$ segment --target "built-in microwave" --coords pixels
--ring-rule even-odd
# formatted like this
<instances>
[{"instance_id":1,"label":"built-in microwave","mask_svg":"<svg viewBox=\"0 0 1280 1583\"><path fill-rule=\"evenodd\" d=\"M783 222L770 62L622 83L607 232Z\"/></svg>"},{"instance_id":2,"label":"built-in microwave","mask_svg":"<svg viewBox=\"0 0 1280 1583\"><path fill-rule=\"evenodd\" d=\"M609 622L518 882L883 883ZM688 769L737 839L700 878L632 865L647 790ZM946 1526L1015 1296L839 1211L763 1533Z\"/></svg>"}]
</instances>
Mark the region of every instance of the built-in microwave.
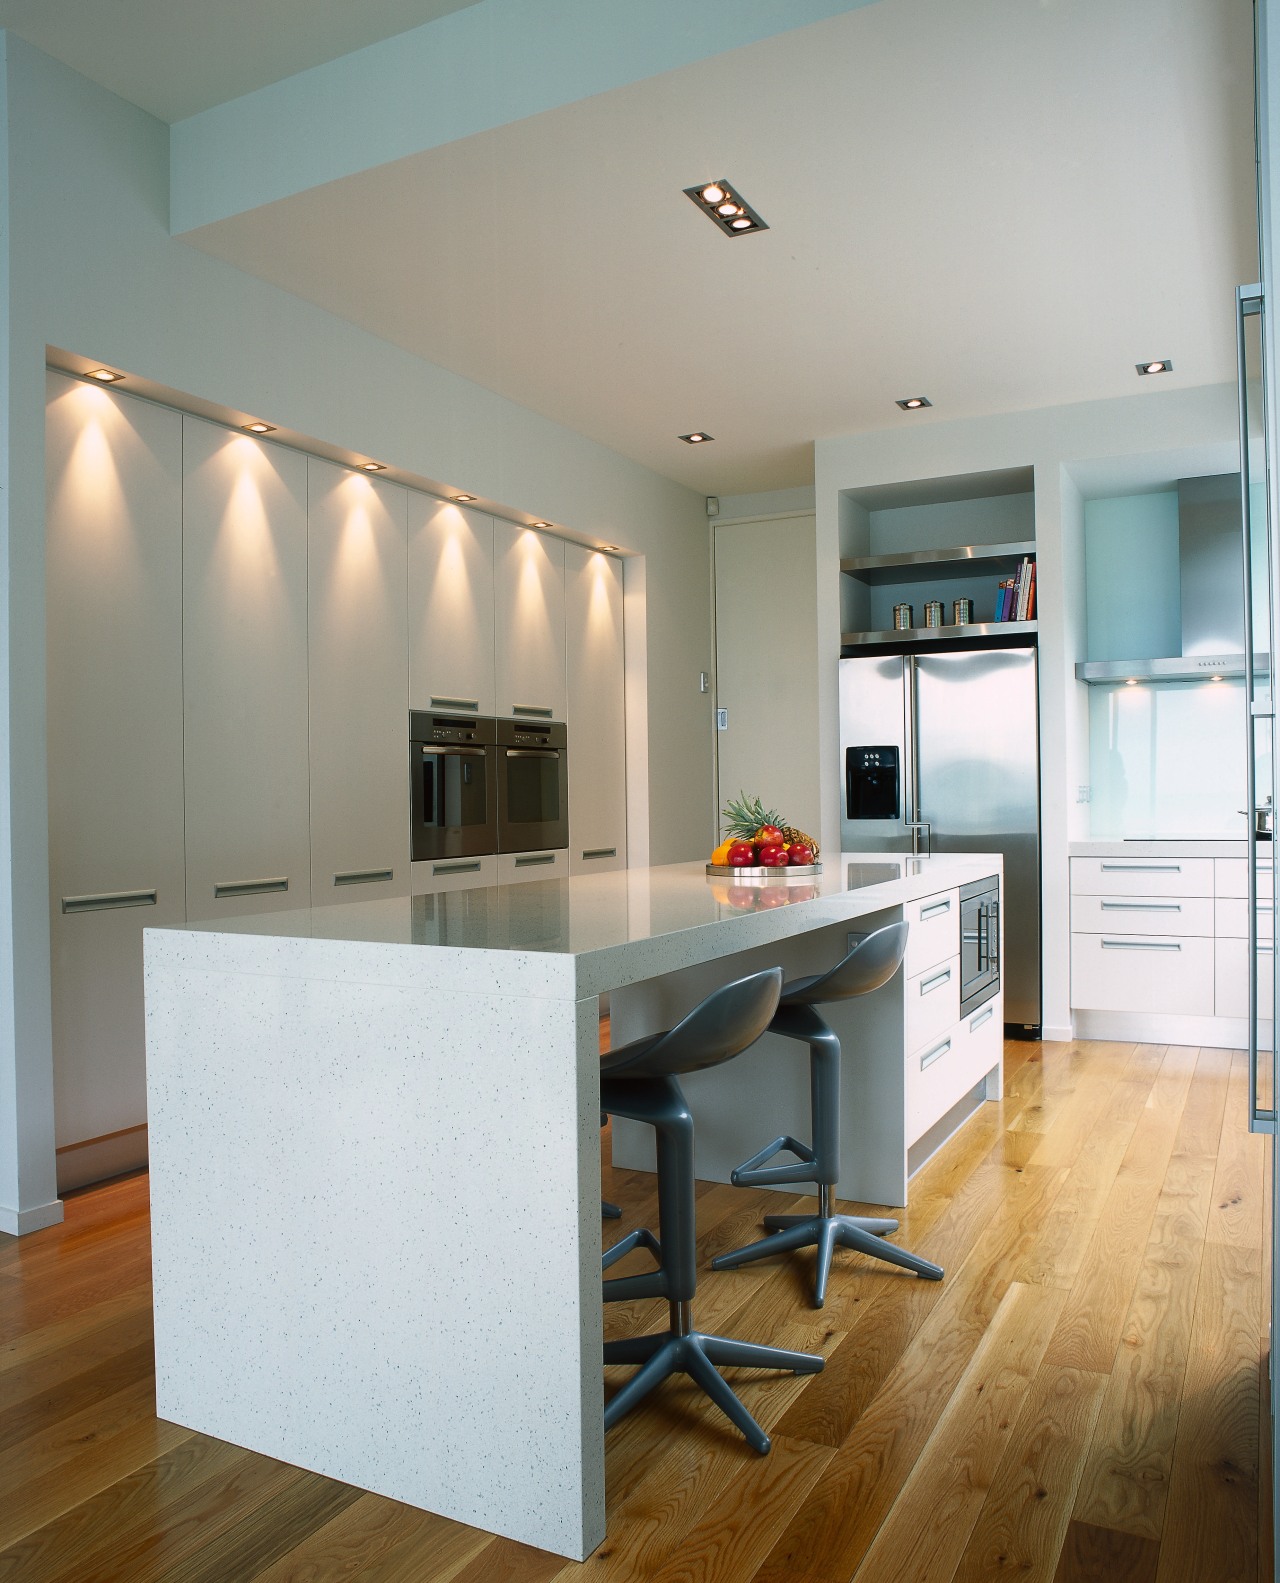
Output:
<instances>
[{"instance_id":1,"label":"built-in microwave","mask_svg":"<svg viewBox=\"0 0 1280 1583\"><path fill-rule=\"evenodd\" d=\"M960 1012L963 1017L996 995L1000 987L1000 912L998 879L993 876L960 887Z\"/></svg>"},{"instance_id":2,"label":"built-in microwave","mask_svg":"<svg viewBox=\"0 0 1280 1583\"><path fill-rule=\"evenodd\" d=\"M484 718L463 718L422 711L410 711L410 763L411 853L414 862L480 856L496 852L498 831L495 720Z\"/></svg>"},{"instance_id":3,"label":"built-in microwave","mask_svg":"<svg viewBox=\"0 0 1280 1583\"><path fill-rule=\"evenodd\" d=\"M517 853L568 847L568 813L566 727L561 722L496 721L496 750L498 797L498 852Z\"/></svg>"}]
</instances>

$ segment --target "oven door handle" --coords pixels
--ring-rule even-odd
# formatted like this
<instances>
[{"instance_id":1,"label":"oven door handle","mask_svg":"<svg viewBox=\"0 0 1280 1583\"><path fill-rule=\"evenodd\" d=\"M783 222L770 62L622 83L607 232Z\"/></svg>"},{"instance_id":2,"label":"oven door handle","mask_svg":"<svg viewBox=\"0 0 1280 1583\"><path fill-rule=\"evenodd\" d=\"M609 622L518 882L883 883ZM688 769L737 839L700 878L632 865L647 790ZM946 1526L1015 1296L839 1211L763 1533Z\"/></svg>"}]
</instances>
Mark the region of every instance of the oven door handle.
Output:
<instances>
[{"instance_id":1,"label":"oven door handle","mask_svg":"<svg viewBox=\"0 0 1280 1583\"><path fill-rule=\"evenodd\" d=\"M989 961L984 961L984 947L989 953L989 936L987 907L985 903L979 901L977 927L975 934L977 949L976 973L980 975L990 966Z\"/></svg>"},{"instance_id":2,"label":"oven door handle","mask_svg":"<svg viewBox=\"0 0 1280 1583\"><path fill-rule=\"evenodd\" d=\"M483 748L422 744L421 751L423 756L469 756L484 757L487 750Z\"/></svg>"},{"instance_id":3,"label":"oven door handle","mask_svg":"<svg viewBox=\"0 0 1280 1583\"><path fill-rule=\"evenodd\" d=\"M996 900L991 902L987 912L988 934L987 943L989 964L992 970L998 971L1000 967L999 930L1000 902Z\"/></svg>"},{"instance_id":4,"label":"oven door handle","mask_svg":"<svg viewBox=\"0 0 1280 1583\"><path fill-rule=\"evenodd\" d=\"M518 758L528 758L548 760L558 760L561 756L561 752L557 750L525 749L508 749L504 752L507 759Z\"/></svg>"}]
</instances>

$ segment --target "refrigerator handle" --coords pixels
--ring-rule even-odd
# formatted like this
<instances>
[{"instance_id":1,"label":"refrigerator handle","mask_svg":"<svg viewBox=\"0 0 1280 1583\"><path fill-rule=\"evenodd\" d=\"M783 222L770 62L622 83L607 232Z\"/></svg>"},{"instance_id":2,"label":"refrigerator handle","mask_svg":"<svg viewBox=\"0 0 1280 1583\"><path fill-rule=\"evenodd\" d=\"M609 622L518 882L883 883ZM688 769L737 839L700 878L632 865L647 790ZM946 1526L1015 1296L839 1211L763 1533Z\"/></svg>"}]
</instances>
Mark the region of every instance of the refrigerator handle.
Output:
<instances>
[{"instance_id":1,"label":"refrigerator handle","mask_svg":"<svg viewBox=\"0 0 1280 1583\"><path fill-rule=\"evenodd\" d=\"M906 828L910 833L912 855L920 855L919 830L928 826L920 821L917 713L917 659L913 653L904 656L906 694L905 746L906 758L904 779L906 792Z\"/></svg>"},{"instance_id":2,"label":"refrigerator handle","mask_svg":"<svg viewBox=\"0 0 1280 1583\"><path fill-rule=\"evenodd\" d=\"M1246 708L1246 774L1248 818L1246 822L1248 915L1248 1060L1249 1130L1273 1134L1276 1129L1276 1108L1265 1109L1259 1105L1258 1076L1259 1059L1258 1008L1257 828L1254 811L1257 806L1256 763L1256 729L1254 668L1252 534L1245 318L1263 313L1262 287L1257 285L1236 289L1237 366L1240 446L1241 514L1243 529L1245 686Z\"/></svg>"},{"instance_id":3,"label":"refrigerator handle","mask_svg":"<svg viewBox=\"0 0 1280 1583\"><path fill-rule=\"evenodd\" d=\"M929 821L919 820L909 820L906 827L912 832L912 855L917 855L931 856L931 826ZM926 831L924 851L921 855L919 848L919 831Z\"/></svg>"}]
</instances>

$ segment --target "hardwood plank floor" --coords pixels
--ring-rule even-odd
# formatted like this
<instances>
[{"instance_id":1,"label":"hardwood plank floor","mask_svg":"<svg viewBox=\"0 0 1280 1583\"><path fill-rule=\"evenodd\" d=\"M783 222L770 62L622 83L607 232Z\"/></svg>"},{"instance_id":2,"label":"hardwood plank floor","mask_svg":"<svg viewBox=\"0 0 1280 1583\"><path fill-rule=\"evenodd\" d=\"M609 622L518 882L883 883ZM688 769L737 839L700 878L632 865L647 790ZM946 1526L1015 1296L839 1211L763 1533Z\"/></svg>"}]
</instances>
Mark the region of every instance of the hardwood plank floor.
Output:
<instances>
[{"instance_id":1,"label":"hardwood plank floor","mask_svg":"<svg viewBox=\"0 0 1280 1583\"><path fill-rule=\"evenodd\" d=\"M607 1437L609 1520L607 1541L581 1566L348 1487L155 1419L145 1175L72 1196L64 1224L19 1241L0 1236L0 1583L643 1583L972 1583L1016 1577L1027 1583L1271 1583L1270 1451L1266 1390L1269 1270L1266 1142L1246 1131L1244 1058L1213 1050L1080 1042L1007 1045L1006 1096L977 1115L916 1177L898 1239L947 1267L939 1283L841 1253L824 1310L808 1307L808 1258L774 1260L704 1277L695 1308L703 1327L825 1354L825 1372L807 1377L738 1373L736 1388L775 1438L771 1457L759 1459L687 1382L671 1381ZM703 1260L754 1235L762 1209L790 1206L771 1195L700 1183L697 1214ZM605 1239L656 1219L652 1178L605 1166L604 1192L625 1210ZM605 1311L609 1335L663 1324L666 1305L631 1302Z\"/></svg>"}]
</instances>

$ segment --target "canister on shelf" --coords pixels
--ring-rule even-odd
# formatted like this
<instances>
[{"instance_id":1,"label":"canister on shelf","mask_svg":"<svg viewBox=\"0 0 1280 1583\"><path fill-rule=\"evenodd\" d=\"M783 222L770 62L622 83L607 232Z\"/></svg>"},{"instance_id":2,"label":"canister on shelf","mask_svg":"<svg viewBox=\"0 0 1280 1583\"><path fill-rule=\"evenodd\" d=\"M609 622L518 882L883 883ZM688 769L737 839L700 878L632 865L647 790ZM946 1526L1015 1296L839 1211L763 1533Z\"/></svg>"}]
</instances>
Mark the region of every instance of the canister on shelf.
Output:
<instances>
[{"instance_id":1,"label":"canister on shelf","mask_svg":"<svg viewBox=\"0 0 1280 1583\"><path fill-rule=\"evenodd\" d=\"M898 603L893 608L893 620L894 630L904 630L911 629L914 625L913 607L908 603Z\"/></svg>"},{"instance_id":2,"label":"canister on shelf","mask_svg":"<svg viewBox=\"0 0 1280 1583\"><path fill-rule=\"evenodd\" d=\"M952 620L954 625L970 624L973 619L973 607L972 600L968 598L953 600L952 611Z\"/></svg>"},{"instance_id":3,"label":"canister on shelf","mask_svg":"<svg viewBox=\"0 0 1280 1583\"><path fill-rule=\"evenodd\" d=\"M943 605L941 601L934 600L926 602L924 608L926 628L935 628L943 626Z\"/></svg>"}]
</instances>

